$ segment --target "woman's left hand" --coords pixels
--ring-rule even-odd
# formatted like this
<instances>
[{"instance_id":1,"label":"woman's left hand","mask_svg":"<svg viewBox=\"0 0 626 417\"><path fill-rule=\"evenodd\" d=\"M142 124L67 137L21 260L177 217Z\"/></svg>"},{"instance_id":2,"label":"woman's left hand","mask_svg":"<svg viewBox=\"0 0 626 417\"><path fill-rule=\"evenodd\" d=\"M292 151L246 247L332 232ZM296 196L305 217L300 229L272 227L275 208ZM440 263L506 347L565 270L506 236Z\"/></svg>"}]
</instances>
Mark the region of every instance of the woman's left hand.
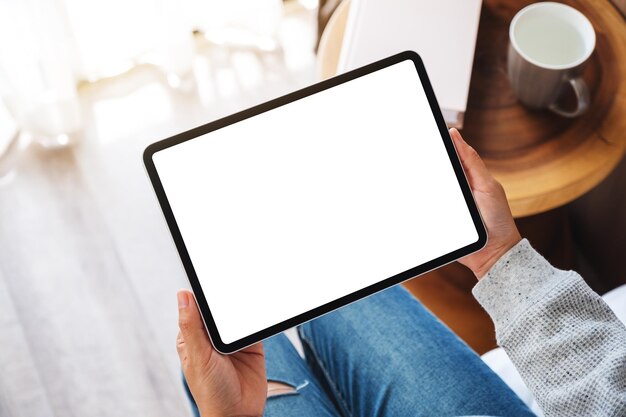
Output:
<instances>
[{"instance_id":1,"label":"woman's left hand","mask_svg":"<svg viewBox=\"0 0 626 417\"><path fill-rule=\"evenodd\" d=\"M266 399L267 389L263 347L262 342L230 355L222 355L214 349L209 339L192 293L181 289L178 293L179 319L180 331L177 338L177 348L184 375L202 417L257 416L262 416Z\"/></svg>"}]
</instances>

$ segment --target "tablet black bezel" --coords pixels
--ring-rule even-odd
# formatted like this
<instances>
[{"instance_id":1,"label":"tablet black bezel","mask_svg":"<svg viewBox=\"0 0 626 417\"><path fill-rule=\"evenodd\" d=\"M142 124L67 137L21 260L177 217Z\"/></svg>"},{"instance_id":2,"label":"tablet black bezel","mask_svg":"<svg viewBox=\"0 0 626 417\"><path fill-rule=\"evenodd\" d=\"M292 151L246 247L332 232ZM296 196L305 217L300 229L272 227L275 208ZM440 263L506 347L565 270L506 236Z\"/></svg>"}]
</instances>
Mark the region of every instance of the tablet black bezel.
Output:
<instances>
[{"instance_id":1,"label":"tablet black bezel","mask_svg":"<svg viewBox=\"0 0 626 417\"><path fill-rule=\"evenodd\" d=\"M213 346L221 353L232 353L290 328L308 321L353 302L458 259L482 248L487 243L487 233L474 200L463 170L422 61L419 55L412 51L406 51L384 59L250 108L149 145L144 152L143 158L146 169L155 191L195 296ZM399 63L410 59L414 64L421 82L458 181L478 234L478 241L446 254L394 276L385 279L347 295L250 335L231 343L224 343L221 339L171 208L152 159L154 153L262 113Z\"/></svg>"}]
</instances>

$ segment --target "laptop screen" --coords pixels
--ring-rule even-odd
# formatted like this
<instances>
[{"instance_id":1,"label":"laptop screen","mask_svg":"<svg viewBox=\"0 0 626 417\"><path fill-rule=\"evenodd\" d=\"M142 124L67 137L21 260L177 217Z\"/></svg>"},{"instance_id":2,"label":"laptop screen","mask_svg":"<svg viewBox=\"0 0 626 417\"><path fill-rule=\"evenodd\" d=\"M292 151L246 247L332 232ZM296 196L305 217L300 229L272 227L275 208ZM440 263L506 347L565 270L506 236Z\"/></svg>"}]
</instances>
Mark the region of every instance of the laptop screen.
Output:
<instances>
[{"instance_id":1,"label":"laptop screen","mask_svg":"<svg viewBox=\"0 0 626 417\"><path fill-rule=\"evenodd\" d=\"M155 152L152 159L222 343L234 342L479 241L477 230L413 61L409 59Z\"/></svg>"}]
</instances>

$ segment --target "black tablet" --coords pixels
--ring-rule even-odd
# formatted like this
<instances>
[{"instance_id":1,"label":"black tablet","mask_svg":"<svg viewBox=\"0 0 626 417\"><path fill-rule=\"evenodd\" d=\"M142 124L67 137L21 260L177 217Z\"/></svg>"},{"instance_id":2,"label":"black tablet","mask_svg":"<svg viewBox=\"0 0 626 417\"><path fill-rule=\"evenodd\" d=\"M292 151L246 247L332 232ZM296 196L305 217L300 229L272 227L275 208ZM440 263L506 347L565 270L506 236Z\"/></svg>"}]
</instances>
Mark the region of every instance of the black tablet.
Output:
<instances>
[{"instance_id":1,"label":"black tablet","mask_svg":"<svg viewBox=\"0 0 626 417\"><path fill-rule=\"evenodd\" d=\"M150 145L144 152L145 165L186 271L214 348L223 353L230 353L483 248L488 238L420 57L415 52L404 52Z\"/></svg>"}]
</instances>

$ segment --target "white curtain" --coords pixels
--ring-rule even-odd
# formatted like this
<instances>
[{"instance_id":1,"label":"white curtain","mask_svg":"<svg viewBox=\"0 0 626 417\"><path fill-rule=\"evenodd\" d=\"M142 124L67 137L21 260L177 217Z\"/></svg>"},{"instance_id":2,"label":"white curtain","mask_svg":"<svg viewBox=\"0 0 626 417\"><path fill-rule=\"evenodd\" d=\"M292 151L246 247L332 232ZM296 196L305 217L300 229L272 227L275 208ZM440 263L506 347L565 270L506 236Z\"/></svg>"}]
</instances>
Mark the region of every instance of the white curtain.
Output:
<instances>
[{"instance_id":1,"label":"white curtain","mask_svg":"<svg viewBox=\"0 0 626 417\"><path fill-rule=\"evenodd\" d=\"M90 81L118 74L140 63L153 63L169 74L182 75L190 70L194 51L192 32L196 29L204 31L208 37L218 39L233 29L257 38L272 37L282 14L282 0L4 0L0 0L0 95L20 128L43 136L54 137L80 130L80 111L76 94L76 83L81 80Z\"/></svg>"}]
</instances>

